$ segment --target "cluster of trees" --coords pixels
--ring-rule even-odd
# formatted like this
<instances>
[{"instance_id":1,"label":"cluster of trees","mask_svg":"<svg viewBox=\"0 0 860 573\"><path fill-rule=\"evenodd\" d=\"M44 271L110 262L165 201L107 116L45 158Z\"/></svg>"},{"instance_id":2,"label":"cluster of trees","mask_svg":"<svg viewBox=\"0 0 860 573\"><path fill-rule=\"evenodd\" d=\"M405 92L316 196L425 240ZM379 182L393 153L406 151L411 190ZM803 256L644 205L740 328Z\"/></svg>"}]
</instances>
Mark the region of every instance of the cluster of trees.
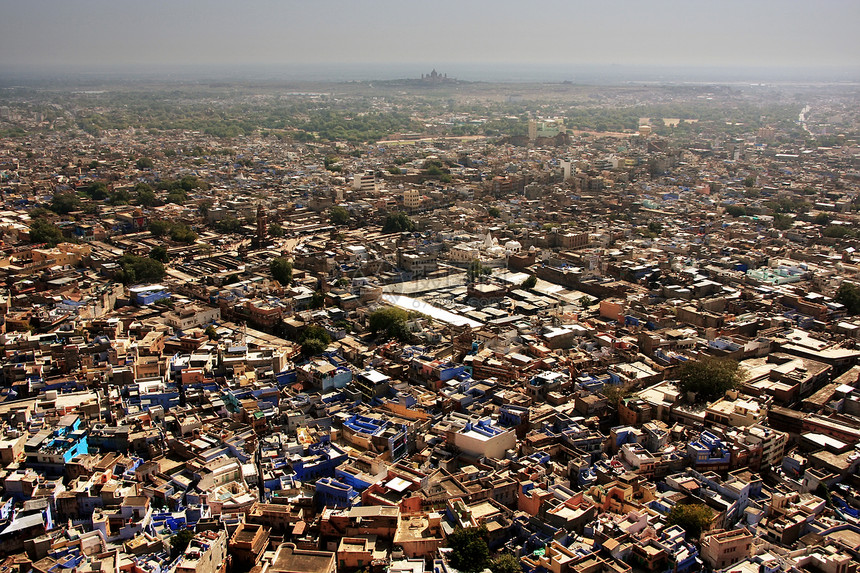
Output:
<instances>
[{"instance_id":1,"label":"cluster of trees","mask_svg":"<svg viewBox=\"0 0 860 573\"><path fill-rule=\"evenodd\" d=\"M369 325L371 332L375 335L384 334L386 338L394 338L403 341L408 341L411 337L407 324L410 315L404 310L393 307L385 307L373 312L369 317Z\"/></svg>"},{"instance_id":2,"label":"cluster of trees","mask_svg":"<svg viewBox=\"0 0 860 573\"><path fill-rule=\"evenodd\" d=\"M450 562L453 567L462 573L479 573L489 568L492 573L521 573L521 568L518 559L510 553L504 553L491 557L488 543L489 535L487 527L483 525L478 528L463 529L458 527L447 538L448 545L451 549Z\"/></svg>"},{"instance_id":3,"label":"cluster of trees","mask_svg":"<svg viewBox=\"0 0 860 573\"><path fill-rule=\"evenodd\" d=\"M153 237L161 237L167 234L171 240L177 242L186 243L190 244L197 240L198 236L189 226L184 223L162 220L154 220L149 222L149 229Z\"/></svg>"},{"instance_id":4,"label":"cluster of trees","mask_svg":"<svg viewBox=\"0 0 860 573\"><path fill-rule=\"evenodd\" d=\"M47 208L59 214L67 214L73 211L79 210L81 206L80 198L75 192L61 192L54 194Z\"/></svg>"},{"instance_id":5,"label":"cluster of trees","mask_svg":"<svg viewBox=\"0 0 860 573\"><path fill-rule=\"evenodd\" d=\"M418 127L409 115L405 113L390 113L366 112L359 115L345 111L330 109L317 109L309 113L306 120L292 123L294 127L308 134L314 134L322 139L333 141L362 142L379 140L392 133L403 131L415 131Z\"/></svg>"},{"instance_id":6,"label":"cluster of trees","mask_svg":"<svg viewBox=\"0 0 860 573\"><path fill-rule=\"evenodd\" d=\"M302 332L298 340L301 345L302 354L307 357L318 355L324 352L331 341L331 337L325 328L317 325L310 325Z\"/></svg>"},{"instance_id":7,"label":"cluster of trees","mask_svg":"<svg viewBox=\"0 0 860 573\"><path fill-rule=\"evenodd\" d=\"M36 243L46 243L48 246L53 247L60 243L65 241L61 230L57 226L43 218L36 218L30 221L30 230L29 234L31 242Z\"/></svg>"},{"instance_id":8,"label":"cluster of trees","mask_svg":"<svg viewBox=\"0 0 860 573\"><path fill-rule=\"evenodd\" d=\"M692 539L698 539L703 532L708 530L715 514L708 506L701 504L676 504L670 511L667 517L667 521L669 525L678 525L686 531Z\"/></svg>"},{"instance_id":9,"label":"cluster of trees","mask_svg":"<svg viewBox=\"0 0 860 573\"><path fill-rule=\"evenodd\" d=\"M800 214L808 212L811 206L809 203L802 199L797 199L786 197L781 197L775 200L768 201L764 204L775 213L791 213Z\"/></svg>"},{"instance_id":10,"label":"cluster of trees","mask_svg":"<svg viewBox=\"0 0 860 573\"><path fill-rule=\"evenodd\" d=\"M241 229L242 223L235 217L231 216L227 216L217 221L214 224L216 230L223 233L236 233Z\"/></svg>"},{"instance_id":11,"label":"cluster of trees","mask_svg":"<svg viewBox=\"0 0 860 573\"><path fill-rule=\"evenodd\" d=\"M794 218L790 215L782 213L775 213L773 220L773 225L775 229L782 230L787 230L792 228L794 224Z\"/></svg>"},{"instance_id":12,"label":"cluster of trees","mask_svg":"<svg viewBox=\"0 0 860 573\"><path fill-rule=\"evenodd\" d=\"M449 183L453 180L449 170L440 160L427 160L425 163L425 175L431 178L440 180L440 182Z\"/></svg>"},{"instance_id":13,"label":"cluster of trees","mask_svg":"<svg viewBox=\"0 0 860 573\"><path fill-rule=\"evenodd\" d=\"M280 284L285 286L290 284L292 280L293 265L288 259L281 257L273 259L270 263L270 271L274 280L278 281Z\"/></svg>"},{"instance_id":14,"label":"cluster of trees","mask_svg":"<svg viewBox=\"0 0 860 573\"><path fill-rule=\"evenodd\" d=\"M415 230L415 225L408 215L402 212L394 212L387 215L382 228L382 233L411 232Z\"/></svg>"},{"instance_id":15,"label":"cluster of trees","mask_svg":"<svg viewBox=\"0 0 860 573\"><path fill-rule=\"evenodd\" d=\"M162 263L167 263L170 258L168 253L165 247L161 245L157 245L150 250L149 257Z\"/></svg>"},{"instance_id":16,"label":"cluster of trees","mask_svg":"<svg viewBox=\"0 0 860 573\"><path fill-rule=\"evenodd\" d=\"M683 363L678 369L679 388L685 392L695 392L698 401L709 401L723 396L727 390L736 388L744 380L744 374L740 367L738 362L732 360L706 357L697 360L690 360Z\"/></svg>"},{"instance_id":17,"label":"cluster of trees","mask_svg":"<svg viewBox=\"0 0 860 573\"><path fill-rule=\"evenodd\" d=\"M330 208L329 214L330 216L330 221L332 225L345 225L349 223L350 219L350 215L349 211L345 208L339 205L336 205Z\"/></svg>"},{"instance_id":18,"label":"cluster of trees","mask_svg":"<svg viewBox=\"0 0 860 573\"><path fill-rule=\"evenodd\" d=\"M267 231L268 235L277 238L282 237L286 234L283 228L278 222L274 222L269 225Z\"/></svg>"},{"instance_id":19,"label":"cluster of trees","mask_svg":"<svg viewBox=\"0 0 860 573\"><path fill-rule=\"evenodd\" d=\"M154 163L152 159L147 157L141 157L136 161L135 165L138 170L145 170L154 168Z\"/></svg>"},{"instance_id":20,"label":"cluster of trees","mask_svg":"<svg viewBox=\"0 0 860 573\"><path fill-rule=\"evenodd\" d=\"M835 300L845 306L846 310L849 315L855 315L860 314L860 285L843 281L836 293Z\"/></svg>"},{"instance_id":21,"label":"cluster of trees","mask_svg":"<svg viewBox=\"0 0 860 573\"><path fill-rule=\"evenodd\" d=\"M858 231L846 225L829 225L822 231L822 235L829 238L854 238L858 237Z\"/></svg>"},{"instance_id":22,"label":"cluster of trees","mask_svg":"<svg viewBox=\"0 0 860 573\"><path fill-rule=\"evenodd\" d=\"M150 257L141 257L130 254L125 254L118 261L122 269L119 278L124 284L133 284L159 281L164 277L165 271L164 265L160 262Z\"/></svg>"},{"instance_id":23,"label":"cluster of trees","mask_svg":"<svg viewBox=\"0 0 860 573\"><path fill-rule=\"evenodd\" d=\"M481 277L492 275L492 269L481 264L480 261L474 261L469 264L466 272L467 278L467 282L471 283L478 281Z\"/></svg>"}]
</instances>

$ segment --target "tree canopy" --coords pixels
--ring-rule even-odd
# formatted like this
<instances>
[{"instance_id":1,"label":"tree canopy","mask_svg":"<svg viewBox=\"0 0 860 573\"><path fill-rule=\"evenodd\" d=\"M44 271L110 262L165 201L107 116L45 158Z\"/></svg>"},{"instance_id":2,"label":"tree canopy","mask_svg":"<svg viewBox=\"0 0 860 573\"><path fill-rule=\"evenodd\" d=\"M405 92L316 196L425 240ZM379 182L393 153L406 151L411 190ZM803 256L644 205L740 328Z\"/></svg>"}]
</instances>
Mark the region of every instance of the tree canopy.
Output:
<instances>
[{"instance_id":1,"label":"tree canopy","mask_svg":"<svg viewBox=\"0 0 860 573\"><path fill-rule=\"evenodd\" d=\"M836 293L835 300L845 306L848 314L853 315L860 314L860 286L853 283L843 281Z\"/></svg>"},{"instance_id":2,"label":"tree canopy","mask_svg":"<svg viewBox=\"0 0 860 573\"><path fill-rule=\"evenodd\" d=\"M151 207L158 206L160 203L153 189L150 185L141 182L136 185L134 189L137 203L144 207Z\"/></svg>"},{"instance_id":3,"label":"tree canopy","mask_svg":"<svg viewBox=\"0 0 860 573\"><path fill-rule=\"evenodd\" d=\"M794 223L794 219L789 215L781 213L774 214L773 224L775 229L782 230L787 230L792 228Z\"/></svg>"},{"instance_id":4,"label":"tree canopy","mask_svg":"<svg viewBox=\"0 0 860 573\"><path fill-rule=\"evenodd\" d=\"M95 181L83 188L83 192L89 197L94 200L99 201L106 199L108 197L109 189L107 185L104 181Z\"/></svg>"},{"instance_id":5,"label":"tree canopy","mask_svg":"<svg viewBox=\"0 0 860 573\"><path fill-rule=\"evenodd\" d=\"M407 326L409 315L406 311L395 307L384 307L373 312L369 317L369 325L371 332L377 335L383 333L389 338L395 338L399 340L408 340L411 336Z\"/></svg>"},{"instance_id":6,"label":"tree canopy","mask_svg":"<svg viewBox=\"0 0 860 573\"><path fill-rule=\"evenodd\" d=\"M691 360L683 363L678 370L679 386L684 392L696 392L698 400L711 400L723 396L725 392L738 386L743 381L743 374L737 361L706 357L695 361Z\"/></svg>"},{"instance_id":7,"label":"tree canopy","mask_svg":"<svg viewBox=\"0 0 860 573\"><path fill-rule=\"evenodd\" d=\"M29 235L31 242L38 243L46 243L50 246L55 246L59 243L65 241L60 229L52 223L42 218L31 219Z\"/></svg>"},{"instance_id":8,"label":"tree canopy","mask_svg":"<svg viewBox=\"0 0 860 573\"><path fill-rule=\"evenodd\" d=\"M522 568L519 561L516 556L510 553L504 553L491 559L489 563L489 569L494 573L522 573Z\"/></svg>"},{"instance_id":9,"label":"tree canopy","mask_svg":"<svg viewBox=\"0 0 860 573\"><path fill-rule=\"evenodd\" d=\"M160 281L164 276L165 269L162 263L149 257L140 257L130 254L125 254L119 259L119 263L123 270L120 277L123 283L127 284L131 284Z\"/></svg>"},{"instance_id":10,"label":"tree canopy","mask_svg":"<svg viewBox=\"0 0 860 573\"><path fill-rule=\"evenodd\" d=\"M462 573L480 573L489 563L488 530L484 525L478 528L463 529L458 527L447 538L448 545L452 550L450 554L450 562L452 566Z\"/></svg>"},{"instance_id":11,"label":"tree canopy","mask_svg":"<svg viewBox=\"0 0 860 573\"><path fill-rule=\"evenodd\" d=\"M282 226L276 222L272 222L274 223L269 224L267 231L270 236L278 238L284 236L284 230Z\"/></svg>"},{"instance_id":12,"label":"tree canopy","mask_svg":"<svg viewBox=\"0 0 860 573\"><path fill-rule=\"evenodd\" d=\"M154 163L151 158L146 157L142 157L137 160L135 165L138 170L152 169L154 167Z\"/></svg>"},{"instance_id":13,"label":"tree canopy","mask_svg":"<svg viewBox=\"0 0 860 573\"><path fill-rule=\"evenodd\" d=\"M326 329L318 325L309 325L301 334L298 340L302 347L302 354L306 356L312 356L320 354L325 351L331 341L331 337Z\"/></svg>"},{"instance_id":14,"label":"tree canopy","mask_svg":"<svg viewBox=\"0 0 860 573\"><path fill-rule=\"evenodd\" d=\"M59 214L67 214L80 208L80 199L76 193L70 192L62 192L54 195L48 207L51 210Z\"/></svg>"},{"instance_id":15,"label":"tree canopy","mask_svg":"<svg viewBox=\"0 0 860 573\"><path fill-rule=\"evenodd\" d=\"M349 211L345 208L339 205L336 205L330 208L330 220L333 225L345 225L349 223L350 217Z\"/></svg>"},{"instance_id":16,"label":"tree canopy","mask_svg":"<svg viewBox=\"0 0 860 573\"><path fill-rule=\"evenodd\" d=\"M396 212L387 214L382 230L383 233L409 232L414 231L415 225L408 215L402 212Z\"/></svg>"},{"instance_id":17,"label":"tree canopy","mask_svg":"<svg viewBox=\"0 0 860 573\"><path fill-rule=\"evenodd\" d=\"M158 246L153 247L149 254L150 258L151 258L162 263L165 263L169 261L169 256L165 247L161 245L156 245Z\"/></svg>"},{"instance_id":18,"label":"tree canopy","mask_svg":"<svg viewBox=\"0 0 860 573\"><path fill-rule=\"evenodd\" d=\"M290 261L281 257L279 257L272 260L270 264L270 270L272 277L282 285L289 285L292 280L292 275L293 267Z\"/></svg>"},{"instance_id":19,"label":"tree canopy","mask_svg":"<svg viewBox=\"0 0 860 573\"><path fill-rule=\"evenodd\" d=\"M713 518L713 511L705 505L701 504L676 504L670 511L667 517L667 521L669 525L679 525L688 533L691 538L698 538L702 532L708 529Z\"/></svg>"}]
</instances>

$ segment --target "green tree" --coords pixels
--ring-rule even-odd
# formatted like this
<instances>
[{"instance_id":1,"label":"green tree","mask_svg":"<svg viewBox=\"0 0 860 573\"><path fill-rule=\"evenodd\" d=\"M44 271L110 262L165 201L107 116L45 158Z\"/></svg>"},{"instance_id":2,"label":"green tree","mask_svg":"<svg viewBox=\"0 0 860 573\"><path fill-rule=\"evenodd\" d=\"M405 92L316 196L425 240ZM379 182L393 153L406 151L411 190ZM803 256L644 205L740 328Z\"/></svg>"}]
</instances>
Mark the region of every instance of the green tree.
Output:
<instances>
[{"instance_id":1,"label":"green tree","mask_svg":"<svg viewBox=\"0 0 860 573\"><path fill-rule=\"evenodd\" d=\"M137 203L144 207L149 208L160 205L158 199L152 187L145 183L138 183L134 189Z\"/></svg>"},{"instance_id":2,"label":"green tree","mask_svg":"<svg viewBox=\"0 0 860 573\"><path fill-rule=\"evenodd\" d=\"M415 230L415 225L408 215L402 212L396 212L387 214L382 230L383 233L411 232Z\"/></svg>"},{"instance_id":3,"label":"green tree","mask_svg":"<svg viewBox=\"0 0 860 573\"><path fill-rule=\"evenodd\" d=\"M494 573L522 573L522 568L519 559L511 553L504 553L493 558L489 562L489 569Z\"/></svg>"},{"instance_id":4,"label":"green tree","mask_svg":"<svg viewBox=\"0 0 860 573\"><path fill-rule=\"evenodd\" d=\"M272 277L282 285L286 286L290 284L292 280L293 265L288 259L279 257L272 260L270 264L270 270Z\"/></svg>"},{"instance_id":5,"label":"green tree","mask_svg":"<svg viewBox=\"0 0 860 573\"><path fill-rule=\"evenodd\" d=\"M492 274L492 270L490 267L486 267L476 260L470 263L466 270L467 280L469 283L474 282L481 278Z\"/></svg>"},{"instance_id":6,"label":"green tree","mask_svg":"<svg viewBox=\"0 0 860 573\"><path fill-rule=\"evenodd\" d=\"M107 185L104 181L96 181L83 188L83 191L87 196L94 200L99 201L106 199L108 197L109 189Z\"/></svg>"},{"instance_id":7,"label":"green tree","mask_svg":"<svg viewBox=\"0 0 860 573\"><path fill-rule=\"evenodd\" d=\"M496 218L500 217L501 213L498 207L492 206L487 209L488 213L491 217Z\"/></svg>"},{"instance_id":8,"label":"green tree","mask_svg":"<svg viewBox=\"0 0 860 573\"><path fill-rule=\"evenodd\" d=\"M282 226L276 222L272 222L268 227L268 235L274 237L279 238L284 236L284 230Z\"/></svg>"},{"instance_id":9,"label":"green tree","mask_svg":"<svg viewBox=\"0 0 860 573\"><path fill-rule=\"evenodd\" d=\"M404 341L409 339L411 335L407 326L409 315L406 311L395 307L383 307L373 312L369 317L369 326L371 331L374 335L378 335L383 332L387 338L393 338Z\"/></svg>"},{"instance_id":10,"label":"green tree","mask_svg":"<svg viewBox=\"0 0 860 573\"><path fill-rule=\"evenodd\" d=\"M618 406L621 400L630 394L630 390L625 390L620 386L607 384L602 388L602 393L613 406Z\"/></svg>"},{"instance_id":11,"label":"green tree","mask_svg":"<svg viewBox=\"0 0 860 573\"><path fill-rule=\"evenodd\" d=\"M744 207L735 205L730 205L726 207L726 212L733 217L740 217L746 215L746 211Z\"/></svg>"},{"instance_id":12,"label":"green tree","mask_svg":"<svg viewBox=\"0 0 860 573\"><path fill-rule=\"evenodd\" d=\"M158 246L153 247L149 254L150 258L151 258L162 263L167 263L169 260L169 256L165 247L161 245L156 245Z\"/></svg>"},{"instance_id":13,"label":"green tree","mask_svg":"<svg viewBox=\"0 0 860 573\"><path fill-rule=\"evenodd\" d=\"M135 165L138 170L142 170L151 169L154 167L154 163L151 158L146 157L142 157L137 160Z\"/></svg>"},{"instance_id":14,"label":"green tree","mask_svg":"<svg viewBox=\"0 0 860 573\"><path fill-rule=\"evenodd\" d=\"M794 223L794 219L789 215L780 213L776 213L773 220L774 228L780 230L787 230L792 228Z\"/></svg>"},{"instance_id":15,"label":"green tree","mask_svg":"<svg viewBox=\"0 0 860 573\"><path fill-rule=\"evenodd\" d=\"M236 233L241 229L242 225L240 221L234 217L228 216L224 218L219 220L215 223L215 227L219 232L224 233Z\"/></svg>"},{"instance_id":16,"label":"green tree","mask_svg":"<svg viewBox=\"0 0 860 573\"><path fill-rule=\"evenodd\" d=\"M743 183L746 188L750 188L754 186L755 184L756 179L754 176L750 175L745 178Z\"/></svg>"},{"instance_id":17,"label":"green tree","mask_svg":"<svg viewBox=\"0 0 860 573\"><path fill-rule=\"evenodd\" d=\"M316 290L313 294L309 305L311 309L317 309L325 307L325 294L320 290Z\"/></svg>"},{"instance_id":18,"label":"green tree","mask_svg":"<svg viewBox=\"0 0 860 573\"><path fill-rule=\"evenodd\" d=\"M344 225L348 224L350 220L350 216L349 211L345 208L339 205L335 205L329 210L330 220L331 224L336 225Z\"/></svg>"},{"instance_id":19,"label":"green tree","mask_svg":"<svg viewBox=\"0 0 860 573\"><path fill-rule=\"evenodd\" d=\"M207 217L210 210L214 204L214 200L210 199L203 199L198 205L198 211L203 218Z\"/></svg>"},{"instance_id":20,"label":"green tree","mask_svg":"<svg viewBox=\"0 0 860 573\"><path fill-rule=\"evenodd\" d=\"M194 530L186 528L180 530L175 534L170 537L171 559L175 559L183 553L195 535Z\"/></svg>"},{"instance_id":21,"label":"green tree","mask_svg":"<svg viewBox=\"0 0 860 573\"><path fill-rule=\"evenodd\" d=\"M692 539L698 539L703 531L708 530L713 518L713 511L705 505L701 504L676 504L670 511L667 517L667 523L670 525L678 525L684 529Z\"/></svg>"},{"instance_id":22,"label":"green tree","mask_svg":"<svg viewBox=\"0 0 860 573\"><path fill-rule=\"evenodd\" d=\"M42 218L31 219L29 233L30 241L34 243L47 243L47 245L53 247L65 240L60 229L52 223Z\"/></svg>"},{"instance_id":23,"label":"green tree","mask_svg":"<svg viewBox=\"0 0 860 573\"><path fill-rule=\"evenodd\" d=\"M521 284L521 288L527 289L531 289L535 287L537 283L537 278L535 275L531 275Z\"/></svg>"},{"instance_id":24,"label":"green tree","mask_svg":"<svg viewBox=\"0 0 860 573\"><path fill-rule=\"evenodd\" d=\"M187 201L187 193L182 189L170 190L165 200L167 203L171 203L175 204L182 205Z\"/></svg>"},{"instance_id":25,"label":"green tree","mask_svg":"<svg viewBox=\"0 0 860 573\"><path fill-rule=\"evenodd\" d=\"M59 214L67 214L80 208L80 199L76 193L70 192L61 192L54 195L48 208L53 211Z\"/></svg>"},{"instance_id":26,"label":"green tree","mask_svg":"<svg viewBox=\"0 0 860 573\"><path fill-rule=\"evenodd\" d=\"M213 324L212 326L211 324L205 329L204 333L209 339L210 340L217 340L218 338L218 334L216 329Z\"/></svg>"},{"instance_id":27,"label":"green tree","mask_svg":"<svg viewBox=\"0 0 860 573\"><path fill-rule=\"evenodd\" d=\"M450 562L453 567L462 573L480 573L489 563L488 530L484 525L478 528L463 529L458 527L447 538L448 545L452 550L450 554Z\"/></svg>"},{"instance_id":28,"label":"green tree","mask_svg":"<svg viewBox=\"0 0 860 573\"><path fill-rule=\"evenodd\" d=\"M736 388L743 380L744 375L738 363L732 360L709 357L705 357L698 360L690 360L683 363L678 369L677 374L680 388L685 392L696 392L698 401L715 399L723 396L727 390Z\"/></svg>"},{"instance_id":29,"label":"green tree","mask_svg":"<svg viewBox=\"0 0 860 573\"><path fill-rule=\"evenodd\" d=\"M827 213L822 212L818 213L813 219L813 223L824 226L829 225L832 219L831 215Z\"/></svg>"},{"instance_id":30,"label":"green tree","mask_svg":"<svg viewBox=\"0 0 860 573\"><path fill-rule=\"evenodd\" d=\"M170 238L174 241L189 244L195 242L199 236L193 230L183 223L172 224L170 231Z\"/></svg>"},{"instance_id":31,"label":"green tree","mask_svg":"<svg viewBox=\"0 0 860 573\"><path fill-rule=\"evenodd\" d=\"M303 354L307 357L322 354L331 342L331 337L326 329L318 325L310 325L303 330L298 340L301 345Z\"/></svg>"},{"instance_id":32,"label":"green tree","mask_svg":"<svg viewBox=\"0 0 860 573\"><path fill-rule=\"evenodd\" d=\"M124 189L117 190L109 191L107 202L113 205L126 205L131 201L131 197L128 191Z\"/></svg>"},{"instance_id":33,"label":"green tree","mask_svg":"<svg viewBox=\"0 0 860 573\"><path fill-rule=\"evenodd\" d=\"M857 234L854 230L845 225L830 225L822 231L822 235L829 238L854 238Z\"/></svg>"},{"instance_id":34,"label":"green tree","mask_svg":"<svg viewBox=\"0 0 860 573\"><path fill-rule=\"evenodd\" d=\"M323 327L318 325L312 324L305 328L300 335L298 341L302 343L309 339L317 339L322 341L327 345L331 342L331 338L327 330Z\"/></svg>"},{"instance_id":35,"label":"green tree","mask_svg":"<svg viewBox=\"0 0 860 573\"><path fill-rule=\"evenodd\" d=\"M328 345L320 339L313 338L309 338L301 343L301 351L304 356L308 357L322 354L326 349Z\"/></svg>"},{"instance_id":36,"label":"green tree","mask_svg":"<svg viewBox=\"0 0 860 573\"><path fill-rule=\"evenodd\" d=\"M149 257L140 257L130 254L125 254L118 261L123 270L119 278L126 284L131 284L160 281L165 276L165 269L162 263Z\"/></svg>"},{"instance_id":37,"label":"green tree","mask_svg":"<svg viewBox=\"0 0 860 573\"><path fill-rule=\"evenodd\" d=\"M835 300L846 307L846 310L849 315L855 315L860 314L860 287L856 284L844 281L843 281L836 293Z\"/></svg>"},{"instance_id":38,"label":"green tree","mask_svg":"<svg viewBox=\"0 0 860 573\"><path fill-rule=\"evenodd\" d=\"M171 227L171 223L167 221L155 219L149 222L149 230L153 237L160 237L164 235L170 231Z\"/></svg>"}]
</instances>

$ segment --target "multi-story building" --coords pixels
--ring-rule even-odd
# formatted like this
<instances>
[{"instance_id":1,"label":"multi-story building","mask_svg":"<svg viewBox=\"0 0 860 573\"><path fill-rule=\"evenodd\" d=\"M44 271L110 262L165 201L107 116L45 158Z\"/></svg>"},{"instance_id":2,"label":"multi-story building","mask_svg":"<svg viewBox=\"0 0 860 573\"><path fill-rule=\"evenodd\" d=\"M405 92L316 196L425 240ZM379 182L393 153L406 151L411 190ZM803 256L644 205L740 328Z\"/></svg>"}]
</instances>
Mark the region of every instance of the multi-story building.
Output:
<instances>
[{"instance_id":1,"label":"multi-story building","mask_svg":"<svg viewBox=\"0 0 860 573\"><path fill-rule=\"evenodd\" d=\"M717 570L723 569L751 555L753 535L745 528L737 530L720 530L704 535L701 544L701 554L702 558L710 568Z\"/></svg>"}]
</instances>

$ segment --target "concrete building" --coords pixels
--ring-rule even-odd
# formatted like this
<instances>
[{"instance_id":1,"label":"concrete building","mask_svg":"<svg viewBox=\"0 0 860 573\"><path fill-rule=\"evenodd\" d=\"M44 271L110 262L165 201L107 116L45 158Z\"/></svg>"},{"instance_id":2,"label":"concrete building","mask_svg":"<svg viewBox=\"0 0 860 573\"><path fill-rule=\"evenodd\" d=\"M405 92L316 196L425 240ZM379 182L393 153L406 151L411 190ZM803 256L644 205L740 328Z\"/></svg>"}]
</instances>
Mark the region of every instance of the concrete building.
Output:
<instances>
[{"instance_id":1,"label":"concrete building","mask_svg":"<svg viewBox=\"0 0 860 573\"><path fill-rule=\"evenodd\" d=\"M702 540L701 547L701 557L711 569L723 569L751 555L753 535L745 528L738 530L719 530L705 535Z\"/></svg>"}]
</instances>

